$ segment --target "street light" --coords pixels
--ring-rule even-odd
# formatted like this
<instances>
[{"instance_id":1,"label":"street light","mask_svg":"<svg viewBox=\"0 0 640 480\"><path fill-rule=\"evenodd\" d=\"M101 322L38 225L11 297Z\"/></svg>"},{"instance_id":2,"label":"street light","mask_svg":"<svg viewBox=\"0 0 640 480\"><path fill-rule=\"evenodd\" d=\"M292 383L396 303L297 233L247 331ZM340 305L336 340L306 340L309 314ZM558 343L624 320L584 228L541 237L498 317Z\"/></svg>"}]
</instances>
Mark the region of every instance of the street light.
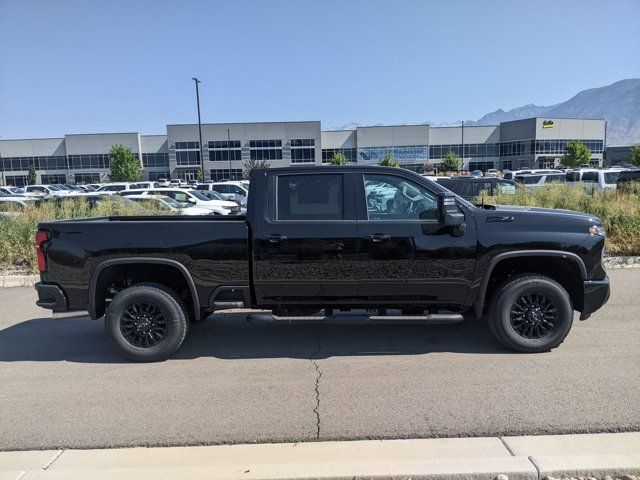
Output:
<instances>
[{"instance_id":1,"label":"street light","mask_svg":"<svg viewBox=\"0 0 640 480\"><path fill-rule=\"evenodd\" d=\"M202 180L204 181L204 169L203 146L202 142L201 119L200 109L199 94L199 88L198 84L202 82L196 77L192 77L192 80L194 80L196 89L197 111L198 115L199 141L200 163L201 168Z\"/></svg>"}]
</instances>

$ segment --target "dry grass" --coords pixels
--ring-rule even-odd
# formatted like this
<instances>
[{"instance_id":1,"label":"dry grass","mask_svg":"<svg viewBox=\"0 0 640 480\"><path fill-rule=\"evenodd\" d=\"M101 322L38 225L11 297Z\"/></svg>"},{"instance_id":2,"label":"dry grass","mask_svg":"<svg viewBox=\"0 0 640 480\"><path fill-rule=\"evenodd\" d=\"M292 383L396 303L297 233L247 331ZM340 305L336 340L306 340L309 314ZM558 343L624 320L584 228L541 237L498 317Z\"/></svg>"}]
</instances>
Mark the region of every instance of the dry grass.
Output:
<instances>
[{"instance_id":1,"label":"dry grass","mask_svg":"<svg viewBox=\"0 0 640 480\"><path fill-rule=\"evenodd\" d=\"M627 188L620 190L608 190L591 192L579 186L559 184L543 188L536 188L529 192L524 189L519 189L515 195L501 194L494 197L485 197L485 202L507 205L522 205L548 208L565 209L586 212L596 216L603 220L607 236L607 255L640 255L640 182L634 182Z\"/></svg>"},{"instance_id":2,"label":"dry grass","mask_svg":"<svg viewBox=\"0 0 640 480\"><path fill-rule=\"evenodd\" d=\"M157 210L155 202L145 203L131 203L118 196L113 196L97 203L92 207L85 199L70 199L57 202L43 202L39 205L32 205L20 210L15 210L16 214L9 214L5 216L0 216L0 270L7 271L17 270L37 273L37 264L34 243L34 236L39 222L54 220L106 216L122 216L164 214L169 212Z\"/></svg>"}]
</instances>

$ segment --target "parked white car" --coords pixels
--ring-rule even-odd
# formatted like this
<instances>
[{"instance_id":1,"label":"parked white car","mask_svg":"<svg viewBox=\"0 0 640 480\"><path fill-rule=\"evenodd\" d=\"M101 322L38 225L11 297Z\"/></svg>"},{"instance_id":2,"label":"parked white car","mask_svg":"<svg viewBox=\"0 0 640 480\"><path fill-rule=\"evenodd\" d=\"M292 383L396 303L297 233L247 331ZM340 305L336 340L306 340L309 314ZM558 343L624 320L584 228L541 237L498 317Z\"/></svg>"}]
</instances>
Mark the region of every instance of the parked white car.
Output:
<instances>
[{"instance_id":1,"label":"parked white car","mask_svg":"<svg viewBox=\"0 0 640 480\"><path fill-rule=\"evenodd\" d=\"M160 187L160 186L159 182L153 181L140 181L142 182L130 183L129 185L129 189L141 189L156 188Z\"/></svg>"},{"instance_id":2,"label":"parked white car","mask_svg":"<svg viewBox=\"0 0 640 480\"><path fill-rule=\"evenodd\" d=\"M10 187L6 186L4 187L0 187L0 194L13 195L19 194L19 189L15 187Z\"/></svg>"},{"instance_id":3,"label":"parked white car","mask_svg":"<svg viewBox=\"0 0 640 480\"><path fill-rule=\"evenodd\" d=\"M217 191L223 198L237 202L243 205L247 205L248 191L240 182L232 181L227 181L225 182L219 182L200 184L195 187L196 190L203 191Z\"/></svg>"},{"instance_id":4,"label":"parked white car","mask_svg":"<svg viewBox=\"0 0 640 480\"><path fill-rule=\"evenodd\" d=\"M618 188L616 183L621 173L627 169L621 168L593 169L591 168L587 169L581 168L579 169L574 169L566 172L566 181L570 183L575 183L579 182L585 184L585 186L598 190L609 189L614 189Z\"/></svg>"},{"instance_id":5,"label":"parked white car","mask_svg":"<svg viewBox=\"0 0 640 480\"><path fill-rule=\"evenodd\" d=\"M24 189L24 195L29 196L51 196L55 197L62 196L67 196L75 193L71 190L67 190L55 185L27 185Z\"/></svg>"},{"instance_id":6,"label":"parked white car","mask_svg":"<svg viewBox=\"0 0 640 480\"><path fill-rule=\"evenodd\" d=\"M563 171L555 169L524 169L520 170L512 171L505 170L502 177L509 180L513 180L517 175L536 174L564 173Z\"/></svg>"},{"instance_id":7,"label":"parked white car","mask_svg":"<svg viewBox=\"0 0 640 480\"><path fill-rule=\"evenodd\" d=\"M174 212L178 212L183 215L193 216L208 215L214 214L214 212L209 208L192 205L183 208L179 203L170 197L161 195L132 194L134 195L126 195L127 199L138 202L152 202L156 203L159 210L164 210Z\"/></svg>"},{"instance_id":8,"label":"parked white car","mask_svg":"<svg viewBox=\"0 0 640 480\"><path fill-rule=\"evenodd\" d=\"M96 190L96 193L113 195L126 190L130 189L130 183L110 183L102 186Z\"/></svg>"},{"instance_id":9,"label":"parked white car","mask_svg":"<svg viewBox=\"0 0 640 480\"><path fill-rule=\"evenodd\" d=\"M563 172L553 173L546 173L539 173L521 174L517 175L512 179L517 183L519 183L528 187L542 187L554 183L565 183L565 175Z\"/></svg>"},{"instance_id":10,"label":"parked white car","mask_svg":"<svg viewBox=\"0 0 640 480\"><path fill-rule=\"evenodd\" d=\"M213 200L208 198L195 190L189 190L178 188L159 188L157 189L137 189L120 192L121 195L129 196L130 195L161 195L169 197L176 201L183 208L189 206L195 205L195 206L207 208L220 215L236 215L240 214L240 206L235 202L220 200Z\"/></svg>"}]
</instances>

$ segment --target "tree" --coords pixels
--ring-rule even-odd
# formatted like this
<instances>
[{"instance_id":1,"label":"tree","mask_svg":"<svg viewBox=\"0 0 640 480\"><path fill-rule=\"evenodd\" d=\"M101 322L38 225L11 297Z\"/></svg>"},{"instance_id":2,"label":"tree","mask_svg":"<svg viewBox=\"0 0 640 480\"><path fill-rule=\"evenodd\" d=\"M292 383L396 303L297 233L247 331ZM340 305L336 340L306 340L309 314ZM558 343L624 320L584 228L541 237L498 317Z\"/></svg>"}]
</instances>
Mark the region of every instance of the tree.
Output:
<instances>
[{"instance_id":1,"label":"tree","mask_svg":"<svg viewBox=\"0 0 640 480\"><path fill-rule=\"evenodd\" d=\"M638 146L633 146L630 150L629 158L629 162L634 165L640 167L640 145L636 145Z\"/></svg>"},{"instance_id":2,"label":"tree","mask_svg":"<svg viewBox=\"0 0 640 480\"><path fill-rule=\"evenodd\" d=\"M435 171L435 165L432 163L426 163L423 168L423 173L428 174L433 174Z\"/></svg>"},{"instance_id":3,"label":"tree","mask_svg":"<svg viewBox=\"0 0 640 480\"><path fill-rule=\"evenodd\" d=\"M266 169L270 167L270 163L266 161L262 160L256 160L250 159L244 162L243 177L245 179L249 179L250 174L253 170L260 169Z\"/></svg>"},{"instance_id":4,"label":"tree","mask_svg":"<svg viewBox=\"0 0 640 480\"><path fill-rule=\"evenodd\" d=\"M203 170L198 170L195 175L196 180L202 182L204 179L204 175L202 171Z\"/></svg>"},{"instance_id":5,"label":"tree","mask_svg":"<svg viewBox=\"0 0 640 480\"><path fill-rule=\"evenodd\" d=\"M459 172L462 167L462 160L454 151L449 150L443 159L441 165L441 170L445 172Z\"/></svg>"},{"instance_id":6,"label":"tree","mask_svg":"<svg viewBox=\"0 0 640 480\"><path fill-rule=\"evenodd\" d=\"M330 163L332 165L345 165L349 163L346 158L345 155L341 152L335 152L332 156Z\"/></svg>"},{"instance_id":7,"label":"tree","mask_svg":"<svg viewBox=\"0 0 640 480\"><path fill-rule=\"evenodd\" d=\"M32 185L37 183L37 178L35 166L32 162L31 164L28 171L27 180L28 185Z\"/></svg>"},{"instance_id":8,"label":"tree","mask_svg":"<svg viewBox=\"0 0 640 480\"><path fill-rule=\"evenodd\" d=\"M110 167L110 180L116 182L128 182L137 181L141 179L143 175L142 169L139 161L136 157L134 152L129 148L123 145L113 145L109 153Z\"/></svg>"},{"instance_id":9,"label":"tree","mask_svg":"<svg viewBox=\"0 0 640 480\"><path fill-rule=\"evenodd\" d=\"M393 158L391 153L387 152L379 163L380 166L382 166L399 167L399 162L394 159Z\"/></svg>"},{"instance_id":10,"label":"tree","mask_svg":"<svg viewBox=\"0 0 640 480\"><path fill-rule=\"evenodd\" d=\"M591 156L590 150L579 140L573 140L566 144L564 155L563 155L561 161L564 166L572 168L574 167L578 167L582 164L589 163Z\"/></svg>"}]
</instances>

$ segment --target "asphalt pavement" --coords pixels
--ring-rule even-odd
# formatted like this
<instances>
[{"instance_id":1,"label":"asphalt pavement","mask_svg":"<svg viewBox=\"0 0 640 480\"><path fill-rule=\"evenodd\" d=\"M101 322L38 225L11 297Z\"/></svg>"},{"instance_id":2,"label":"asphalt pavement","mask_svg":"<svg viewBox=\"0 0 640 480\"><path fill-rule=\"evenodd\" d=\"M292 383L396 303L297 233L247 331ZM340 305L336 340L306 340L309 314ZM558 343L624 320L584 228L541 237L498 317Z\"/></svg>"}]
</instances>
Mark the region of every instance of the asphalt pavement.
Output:
<instances>
[{"instance_id":1,"label":"asphalt pavement","mask_svg":"<svg viewBox=\"0 0 640 480\"><path fill-rule=\"evenodd\" d=\"M608 304L584 323L576 320L567 340L556 350L542 354L516 354L504 348L493 337L484 323L472 320L453 326L396 325L248 325L243 312L219 313L193 327L184 345L172 360L153 364L133 364L121 358L105 335L102 322L83 319L52 320L48 311L36 307L33 288L0 288L0 450L150 446L384 438L414 438L640 431L640 270L609 270L613 291Z\"/></svg>"}]
</instances>

